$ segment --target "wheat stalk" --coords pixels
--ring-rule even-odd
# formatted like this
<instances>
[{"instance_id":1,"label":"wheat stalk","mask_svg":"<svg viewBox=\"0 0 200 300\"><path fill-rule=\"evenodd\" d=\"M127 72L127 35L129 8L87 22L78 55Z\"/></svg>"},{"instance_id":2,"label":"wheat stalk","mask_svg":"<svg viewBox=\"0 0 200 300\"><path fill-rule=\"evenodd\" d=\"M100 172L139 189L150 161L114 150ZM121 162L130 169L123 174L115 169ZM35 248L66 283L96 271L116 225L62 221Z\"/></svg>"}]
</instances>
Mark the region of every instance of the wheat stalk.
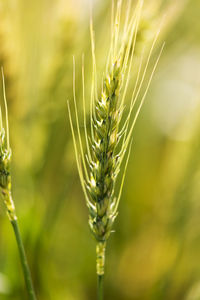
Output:
<instances>
[{"instance_id":1,"label":"wheat stalk","mask_svg":"<svg viewBox=\"0 0 200 300\"><path fill-rule=\"evenodd\" d=\"M4 127L2 117L2 111L0 105L0 188L2 193L2 197L4 201L9 219L12 225L16 239L23 271L25 282L27 289L28 295L30 300L36 300L36 298L34 290L27 260L20 232L16 214L15 207L12 196L11 185L11 172L10 174L11 160L12 152L11 151L9 139L9 132L8 111L6 97L5 86L5 82L4 77L3 70L2 68L3 91L3 95L5 111L5 129Z\"/></svg>"},{"instance_id":2,"label":"wheat stalk","mask_svg":"<svg viewBox=\"0 0 200 300\"><path fill-rule=\"evenodd\" d=\"M78 136L77 140L70 109L69 102L68 103L69 118L72 132L76 158L80 179L89 211L89 226L97 242L96 251L97 259L96 263L99 287L98 290L98 299L103 299L103 280L104 272L106 243L112 231L113 224L117 214L120 199L131 149L131 141L133 129L147 93L154 73L160 57L163 47L155 63L143 95L141 97L141 90L153 50L159 34L159 30L154 39L142 73L142 68L144 56L141 56L137 77L130 104L129 111L125 123L121 122L124 109L124 104L129 83L139 23L142 9L143 1L139 1L134 12L133 16L130 16L130 0L128 4L127 14L121 36L120 33L120 18L122 1L118 0L115 14L114 1L112 6L111 35L111 44L107 64L100 95L98 96L95 53L94 34L92 20L90 26L91 32L93 67L93 77L91 90L90 111L90 136L87 130L86 121L84 78L84 61L82 66L83 89L83 97L84 127L87 152L84 153L81 136L79 117L77 109L75 89L75 59L73 60L74 70L73 81L74 101L76 124ZM126 160L121 182L120 187L118 191L116 182L125 156ZM139 97L140 101L133 119L132 118L132 112Z\"/></svg>"}]
</instances>

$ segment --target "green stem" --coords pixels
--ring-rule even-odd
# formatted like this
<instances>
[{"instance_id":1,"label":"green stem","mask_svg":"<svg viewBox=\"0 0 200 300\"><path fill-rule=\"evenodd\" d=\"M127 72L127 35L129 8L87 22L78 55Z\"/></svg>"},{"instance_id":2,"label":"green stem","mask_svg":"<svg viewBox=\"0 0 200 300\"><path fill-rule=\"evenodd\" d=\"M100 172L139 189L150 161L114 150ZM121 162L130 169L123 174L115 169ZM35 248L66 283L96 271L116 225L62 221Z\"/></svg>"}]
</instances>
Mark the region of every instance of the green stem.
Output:
<instances>
[{"instance_id":1,"label":"green stem","mask_svg":"<svg viewBox=\"0 0 200 300\"><path fill-rule=\"evenodd\" d=\"M104 274L105 260L105 256L106 242L98 242L96 246L96 254L97 260L96 258L97 276L97 296L98 300L103 300L104 288L103 284L104 282Z\"/></svg>"},{"instance_id":2,"label":"green stem","mask_svg":"<svg viewBox=\"0 0 200 300\"><path fill-rule=\"evenodd\" d=\"M13 227L17 243L20 257L22 267L26 286L29 298L29 300L36 300L36 296L34 290L30 272L26 256L22 240L18 224L17 219L11 220L11 222Z\"/></svg>"},{"instance_id":3,"label":"green stem","mask_svg":"<svg viewBox=\"0 0 200 300\"><path fill-rule=\"evenodd\" d=\"M103 300L103 296L104 292L103 294L104 288L104 275L98 275L97 282L97 296L98 298L96 299L101 300Z\"/></svg>"}]
</instances>

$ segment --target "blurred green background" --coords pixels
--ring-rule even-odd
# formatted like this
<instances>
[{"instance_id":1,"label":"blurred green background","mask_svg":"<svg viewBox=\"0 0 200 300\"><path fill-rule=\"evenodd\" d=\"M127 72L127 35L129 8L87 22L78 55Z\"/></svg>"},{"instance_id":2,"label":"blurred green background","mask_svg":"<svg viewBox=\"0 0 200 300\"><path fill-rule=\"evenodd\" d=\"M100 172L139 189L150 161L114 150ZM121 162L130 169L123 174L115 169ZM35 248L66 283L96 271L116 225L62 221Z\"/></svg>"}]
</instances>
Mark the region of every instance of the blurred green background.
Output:
<instances>
[{"instance_id":1,"label":"blurred green background","mask_svg":"<svg viewBox=\"0 0 200 300\"><path fill-rule=\"evenodd\" d=\"M76 57L77 96L79 112L82 113L81 86L81 55L85 52L85 73L87 98L89 96L92 68L92 62L89 29L90 0L36 0L32 1L20 0L0 0L0 64L4 69L8 102L11 140L13 155L12 173L13 183L13 192L20 225L37 293L40 300L87 300L96 298L95 243L88 227L88 213L78 177L66 105L67 98L72 102L72 54ZM114 226L115 233L110 237L107 249L105 287L105 299L126 300L200 300L200 98L200 0L153 0L145 2L136 48L138 57L144 43L148 42L155 33L155 26L165 15L163 27L152 62L156 58L161 44L166 40L166 45L146 100L134 130L133 146L119 209L119 213ZM22 273L14 237L2 202L0 208L0 300L13 300L26 299ZM111 0L95 0L93 4L94 23L96 38L97 69L100 74L105 64L109 42L109 29ZM126 95L128 103L130 95Z\"/></svg>"}]
</instances>

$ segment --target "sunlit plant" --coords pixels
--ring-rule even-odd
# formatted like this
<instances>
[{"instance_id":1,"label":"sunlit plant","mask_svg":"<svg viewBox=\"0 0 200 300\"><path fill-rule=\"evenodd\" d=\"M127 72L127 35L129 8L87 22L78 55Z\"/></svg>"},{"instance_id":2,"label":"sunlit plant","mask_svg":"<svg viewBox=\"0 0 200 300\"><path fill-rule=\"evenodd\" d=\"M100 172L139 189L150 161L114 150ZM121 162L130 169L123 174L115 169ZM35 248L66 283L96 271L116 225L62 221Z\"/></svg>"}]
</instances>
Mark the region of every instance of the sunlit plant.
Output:
<instances>
[{"instance_id":1,"label":"sunlit plant","mask_svg":"<svg viewBox=\"0 0 200 300\"><path fill-rule=\"evenodd\" d=\"M103 78L100 84L97 81L94 35L92 20L90 25L91 34L93 65L93 72L91 88L90 111L90 134L87 127L85 97L84 70L84 61L82 67L83 103L83 112L84 132L86 148L86 154L83 146L76 100L75 85L75 58L74 62L73 84L75 115L78 139L76 139L76 134L72 119L69 103L68 108L78 170L83 191L89 211L89 225L96 241L96 264L98 280L98 300L103 299L103 285L105 258L105 252L107 241L112 231L114 221L118 213L118 209L127 167L131 149L133 129L147 93L154 73L160 57L163 47L155 63L150 76L147 80L147 84L142 93L142 87L146 77L147 70L154 47L158 37L159 31L156 34L144 63L144 51L142 52L140 62L138 66L136 79L134 85L127 115L124 122L123 115L127 90L129 85L137 40L137 36L143 2L139 0L133 14L131 14L131 1L127 1L126 14L125 22L121 22L122 1L118 0L116 8L112 1L111 34L111 39L110 48ZM122 171L121 182L117 181L120 170ZM135 104L139 101L133 117Z\"/></svg>"},{"instance_id":2,"label":"sunlit plant","mask_svg":"<svg viewBox=\"0 0 200 300\"><path fill-rule=\"evenodd\" d=\"M3 93L5 112L5 128L3 123L1 105L0 108L0 186L2 197L6 207L7 213L9 220L12 225L16 239L17 244L19 252L24 277L27 290L28 296L30 300L36 300L36 298L33 286L30 272L25 252L20 232L18 223L17 218L15 207L12 196L11 183L11 175L10 171L11 165L11 159L12 153L10 145L9 136L9 130L8 113L6 97L4 76L2 68L3 89Z\"/></svg>"}]
</instances>

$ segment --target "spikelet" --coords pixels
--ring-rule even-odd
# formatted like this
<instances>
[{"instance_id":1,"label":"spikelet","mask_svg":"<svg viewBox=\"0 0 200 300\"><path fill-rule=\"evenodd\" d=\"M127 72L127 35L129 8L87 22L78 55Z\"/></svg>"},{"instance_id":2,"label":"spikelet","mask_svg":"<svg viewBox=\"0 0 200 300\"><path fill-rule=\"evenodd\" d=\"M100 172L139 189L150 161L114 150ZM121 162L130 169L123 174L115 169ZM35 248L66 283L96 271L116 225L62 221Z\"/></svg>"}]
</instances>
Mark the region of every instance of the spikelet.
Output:
<instances>
[{"instance_id":1,"label":"spikelet","mask_svg":"<svg viewBox=\"0 0 200 300\"><path fill-rule=\"evenodd\" d=\"M159 32L156 34L147 58L142 75L141 70L143 62L143 55L141 58L134 90L133 92L129 110L125 123L121 124L122 115L124 110L124 103L129 82L131 69L137 37L137 33L142 9L143 1L139 1L135 9L133 16L130 17L130 2L129 0L125 23L121 35L120 32L120 18L122 1L118 0L116 12L114 15L114 1L112 8L112 22L111 43L109 55L100 95L98 97L97 86L97 82L93 26L91 20L91 33L93 64L93 78L91 91L90 112L90 120L91 136L89 137L86 125L86 119L84 81L84 66L82 69L83 89L84 126L87 151L85 156L82 144L76 101L75 88L75 59L74 62L74 74L73 81L75 114L78 136L78 143L76 140L69 103L68 104L69 117L71 126L77 164L82 186L85 196L87 205L89 209L89 226L97 242L96 253L97 251L97 274L101 276L104 272L105 251L106 243L112 231L113 224L116 217L120 198L122 190L131 147L132 132L137 118L145 98L155 70L162 51L162 49L156 61L150 77L133 119L131 118L134 106L140 94L150 60ZM126 161L121 182L120 189L116 191L116 181L123 161L126 154Z\"/></svg>"},{"instance_id":2,"label":"spikelet","mask_svg":"<svg viewBox=\"0 0 200 300\"><path fill-rule=\"evenodd\" d=\"M3 124L1 106L0 109L0 186L2 194L3 199L6 206L8 216L11 222L12 221L17 219L15 212L15 208L12 197L11 190L11 176L10 172L11 156L11 150L9 142L9 134L8 113L7 104L6 100L5 85L3 70L2 68L3 90L3 94L5 110L5 115L6 131L4 128Z\"/></svg>"}]
</instances>

